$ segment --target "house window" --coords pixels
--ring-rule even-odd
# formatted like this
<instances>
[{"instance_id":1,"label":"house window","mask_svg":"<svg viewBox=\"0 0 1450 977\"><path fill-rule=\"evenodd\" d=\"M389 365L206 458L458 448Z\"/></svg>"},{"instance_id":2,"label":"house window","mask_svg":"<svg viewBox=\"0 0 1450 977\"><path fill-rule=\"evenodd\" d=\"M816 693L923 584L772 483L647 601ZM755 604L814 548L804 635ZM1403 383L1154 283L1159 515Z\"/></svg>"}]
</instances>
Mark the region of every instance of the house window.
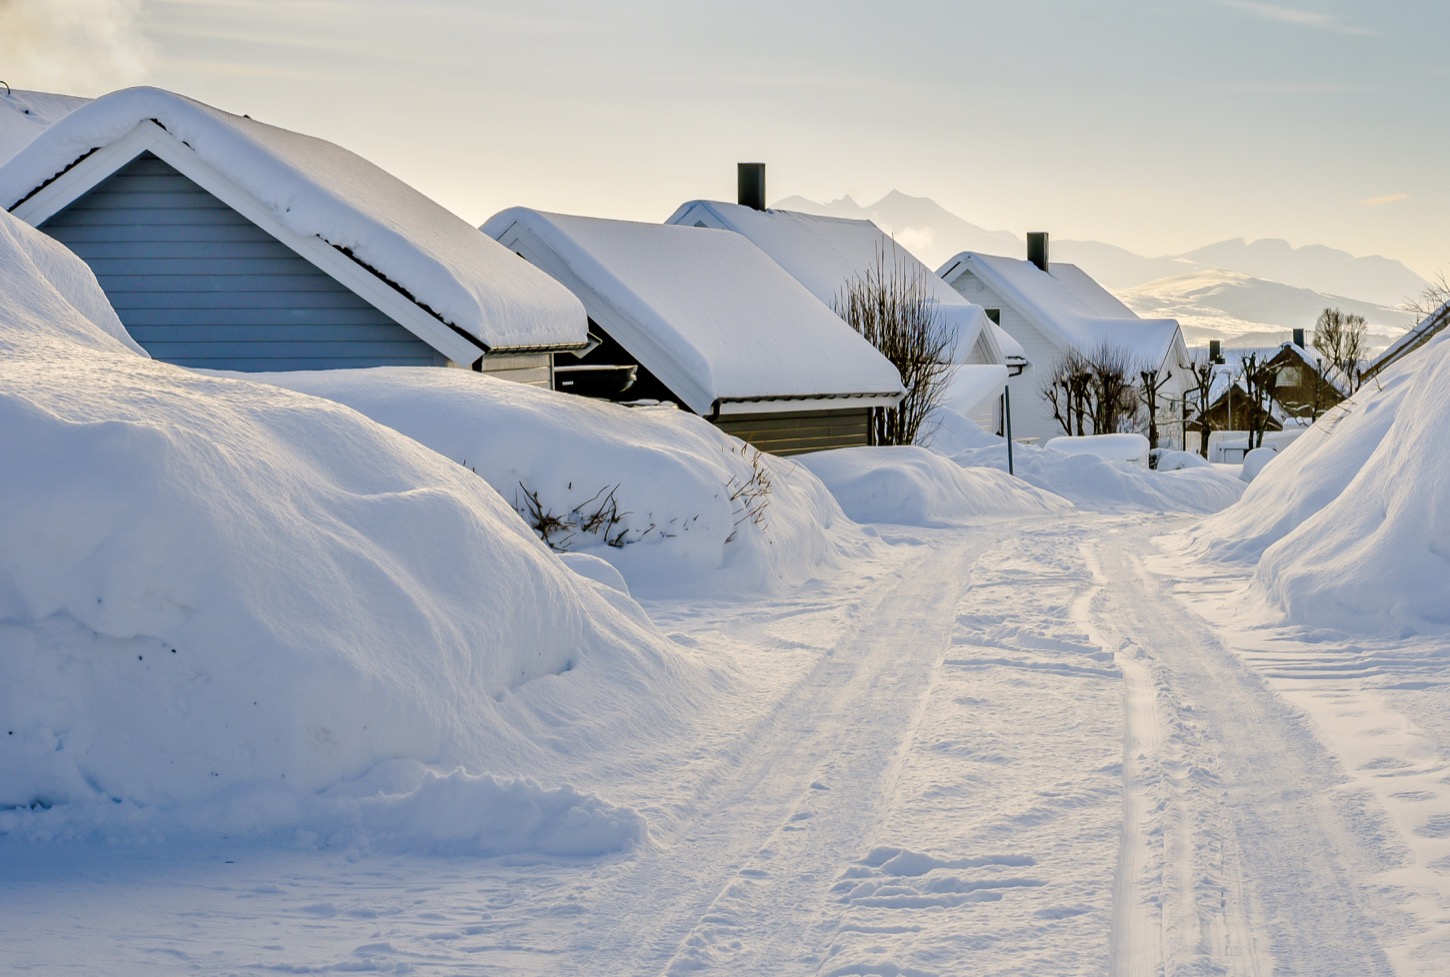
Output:
<instances>
[{"instance_id":1,"label":"house window","mask_svg":"<svg viewBox=\"0 0 1450 977\"><path fill-rule=\"evenodd\" d=\"M995 324L999 326L1001 325L1001 310L997 308L988 308L984 310L988 318Z\"/></svg>"},{"instance_id":2,"label":"house window","mask_svg":"<svg viewBox=\"0 0 1450 977\"><path fill-rule=\"evenodd\" d=\"M1302 377L1300 367L1285 366L1278 371L1277 381L1279 385L1287 387L1298 387L1302 382Z\"/></svg>"}]
</instances>

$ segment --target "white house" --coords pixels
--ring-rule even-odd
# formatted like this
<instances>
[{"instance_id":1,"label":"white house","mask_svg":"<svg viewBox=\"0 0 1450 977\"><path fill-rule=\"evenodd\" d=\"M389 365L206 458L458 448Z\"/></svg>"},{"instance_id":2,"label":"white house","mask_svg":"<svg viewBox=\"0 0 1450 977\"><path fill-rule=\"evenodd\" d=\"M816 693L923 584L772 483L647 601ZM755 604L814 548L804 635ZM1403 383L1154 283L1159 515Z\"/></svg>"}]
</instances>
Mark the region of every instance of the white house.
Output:
<instances>
[{"instance_id":1,"label":"white house","mask_svg":"<svg viewBox=\"0 0 1450 977\"><path fill-rule=\"evenodd\" d=\"M1141 319L1074 264L1048 263L1046 235L1029 235L1029 245L1040 249L1036 262L964 251L946 262L939 271L942 280L964 297L977 304L1022 346L1031 367L1010 380L1013 437L1045 440L1066 433L1043 395L1043 389L1069 349L1088 354L1106 345L1125 352L1137 370L1154 369L1171 376L1160 390L1160 441L1166 445L1180 439L1183 394L1191 385L1188 353L1177 321L1169 319Z\"/></svg>"},{"instance_id":2,"label":"white house","mask_svg":"<svg viewBox=\"0 0 1450 977\"><path fill-rule=\"evenodd\" d=\"M331 143L230 114L165 91L140 87L113 93L65 112L0 167L0 206L65 244L89 264L131 336L155 358L190 366L243 370L277 370L384 365L456 365L542 386L550 383L553 352L585 347L588 325L582 305L567 290L442 207L372 164Z\"/></svg>"},{"instance_id":3,"label":"white house","mask_svg":"<svg viewBox=\"0 0 1450 977\"><path fill-rule=\"evenodd\" d=\"M670 399L762 449L784 454L867 443L869 413L872 407L896 405L903 392L897 369L811 293L744 237L727 231L561 215L514 207L490 219L481 230L564 285L583 302L597 346L568 366L569 357L559 357L557 387L627 400Z\"/></svg>"},{"instance_id":4,"label":"white house","mask_svg":"<svg viewBox=\"0 0 1450 977\"><path fill-rule=\"evenodd\" d=\"M995 411L1008 371L1020 371L1027 363L1020 345L992 324L981 307L943 284L923 264L870 221L812 215L764 208L763 167L758 187L748 190L742 165L742 203L696 200L684 204L667 220L668 224L729 230L745 236L827 306L835 309L847 284L871 269L881 257L904 273L921 276L940 312L957 336L952 356L959 369L954 371L952 401L959 408L969 402L987 412Z\"/></svg>"}]
</instances>

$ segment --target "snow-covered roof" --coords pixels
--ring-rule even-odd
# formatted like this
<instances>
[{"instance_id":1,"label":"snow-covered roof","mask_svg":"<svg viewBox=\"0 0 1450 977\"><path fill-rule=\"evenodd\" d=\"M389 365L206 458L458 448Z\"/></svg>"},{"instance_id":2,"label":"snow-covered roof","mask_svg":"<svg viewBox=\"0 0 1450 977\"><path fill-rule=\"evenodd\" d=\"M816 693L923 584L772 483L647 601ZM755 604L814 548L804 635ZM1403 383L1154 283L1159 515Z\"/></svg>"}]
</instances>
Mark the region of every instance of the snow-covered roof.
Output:
<instances>
[{"instance_id":1,"label":"snow-covered roof","mask_svg":"<svg viewBox=\"0 0 1450 977\"><path fill-rule=\"evenodd\" d=\"M879 352L747 239L730 231L559 215L515 207L492 217L481 229L573 290L598 325L698 414L707 414L732 402L788 397L777 409L799 409L798 399L824 397L873 397L893 404L902 390L898 372Z\"/></svg>"},{"instance_id":2,"label":"snow-covered roof","mask_svg":"<svg viewBox=\"0 0 1450 977\"><path fill-rule=\"evenodd\" d=\"M1182 340L1178 323L1171 319L1142 319L1080 269L1072 264L1051 263L1047 274L1029 261L964 251L946 262L938 272L945 282L953 283L969 270L1061 347L1089 351L1106 343L1126 350L1129 354L1147 363L1162 364Z\"/></svg>"},{"instance_id":3,"label":"snow-covered roof","mask_svg":"<svg viewBox=\"0 0 1450 977\"><path fill-rule=\"evenodd\" d=\"M152 88L132 88L103 96L64 115L0 167L0 206L18 213L31 198L63 200L67 180L97 182L147 149L163 148L167 161L214 193L213 185L236 191L251 208L302 241L318 240L379 277L444 326L441 336L465 334L490 349L544 348L581 345L587 338L586 316L578 301L565 289L438 204L366 160L331 143L221 111L179 95Z\"/></svg>"},{"instance_id":4,"label":"snow-covered roof","mask_svg":"<svg viewBox=\"0 0 1450 977\"><path fill-rule=\"evenodd\" d=\"M880 254L895 260L897 267L908 273L920 274L938 308L957 336L953 359L964 363L985 331L993 362L1003 362L997 334L982 309L942 283L928 268L869 220L820 216L782 210L760 211L738 204L699 200L684 204L666 221L670 224L717 227L743 234L830 308L835 308L847 283L875 265Z\"/></svg>"},{"instance_id":5,"label":"snow-covered roof","mask_svg":"<svg viewBox=\"0 0 1450 977\"><path fill-rule=\"evenodd\" d=\"M6 161L57 120L90 100L83 97L51 93L16 90L0 91L0 164Z\"/></svg>"}]
</instances>

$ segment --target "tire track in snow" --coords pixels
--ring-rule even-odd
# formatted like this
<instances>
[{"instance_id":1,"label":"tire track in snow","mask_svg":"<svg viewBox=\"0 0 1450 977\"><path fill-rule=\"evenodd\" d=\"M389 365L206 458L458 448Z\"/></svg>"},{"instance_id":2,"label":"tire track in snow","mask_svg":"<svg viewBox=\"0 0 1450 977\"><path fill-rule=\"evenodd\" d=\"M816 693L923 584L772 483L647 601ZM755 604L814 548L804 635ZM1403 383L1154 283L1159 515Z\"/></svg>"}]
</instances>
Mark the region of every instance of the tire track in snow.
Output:
<instances>
[{"instance_id":1,"label":"tire track in snow","mask_svg":"<svg viewBox=\"0 0 1450 977\"><path fill-rule=\"evenodd\" d=\"M1001 534L989 531L967 536L936 537L898 568L899 578L889 587L871 589L872 607L856 617L856 628L818 662L741 741L752 748L719 773L681 827L681 838L645 852L622 869L593 903L612 907L605 924L593 923L594 956L612 971L633 973L760 972L814 972L830 929L819 929L830 888L842 869L860 856L861 843L891 795L893 771L899 767L902 744L912 738L912 723L950 646L957 599L963 584L957 571Z\"/></svg>"},{"instance_id":2,"label":"tire track in snow","mask_svg":"<svg viewBox=\"0 0 1450 977\"><path fill-rule=\"evenodd\" d=\"M1381 910L1372 892L1354 881L1372 872L1332 801L1343 777L1298 714L1222 647L1212 630L1181 608L1164 586L1144 570L1139 554L1150 547L1146 528L1129 529L1094 544L1101 589L1088 607L1090 622L1107 646L1116 648L1128 679L1126 743L1136 762L1125 766L1128 819L1115 919L1115 972L1122 977L1161 973L1296 974L1311 977L1387 975L1393 972L1371 922Z\"/></svg>"}]
</instances>

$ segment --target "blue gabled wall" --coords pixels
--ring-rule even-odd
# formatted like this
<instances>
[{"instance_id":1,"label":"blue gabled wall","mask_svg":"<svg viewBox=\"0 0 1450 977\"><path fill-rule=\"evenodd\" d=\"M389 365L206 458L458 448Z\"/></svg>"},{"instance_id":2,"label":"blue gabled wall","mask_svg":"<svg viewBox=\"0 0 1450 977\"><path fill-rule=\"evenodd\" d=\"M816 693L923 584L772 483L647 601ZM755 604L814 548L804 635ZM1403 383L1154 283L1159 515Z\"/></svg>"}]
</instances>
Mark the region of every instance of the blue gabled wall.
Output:
<instances>
[{"instance_id":1,"label":"blue gabled wall","mask_svg":"<svg viewBox=\"0 0 1450 977\"><path fill-rule=\"evenodd\" d=\"M241 370L290 370L395 365L443 365L448 361L437 351L154 155L146 152L40 226L88 262L132 337L156 359L193 367Z\"/></svg>"}]
</instances>

